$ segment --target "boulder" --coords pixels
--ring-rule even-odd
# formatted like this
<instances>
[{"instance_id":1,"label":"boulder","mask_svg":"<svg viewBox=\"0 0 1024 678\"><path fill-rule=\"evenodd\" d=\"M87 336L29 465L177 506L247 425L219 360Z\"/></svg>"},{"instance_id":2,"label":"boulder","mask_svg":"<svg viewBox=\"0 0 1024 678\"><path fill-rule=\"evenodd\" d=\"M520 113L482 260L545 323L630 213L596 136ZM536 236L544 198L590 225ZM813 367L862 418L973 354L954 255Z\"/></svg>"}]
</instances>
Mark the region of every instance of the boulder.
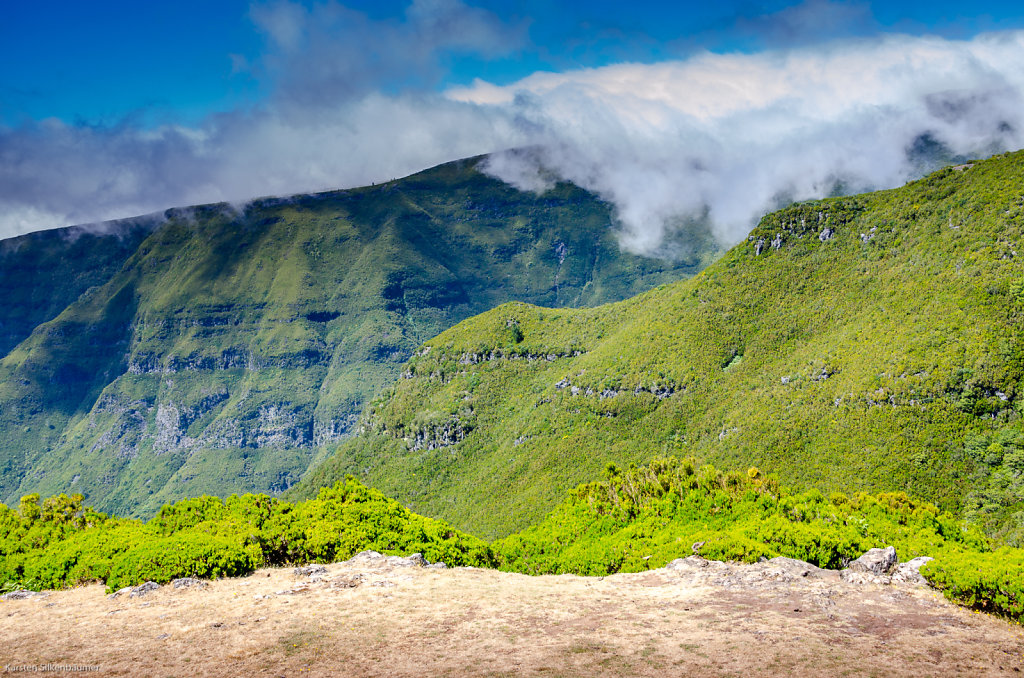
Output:
<instances>
[{"instance_id":1,"label":"boulder","mask_svg":"<svg viewBox=\"0 0 1024 678\"><path fill-rule=\"evenodd\" d=\"M428 562L421 553L413 553L404 559L410 566L424 567L430 564Z\"/></svg>"},{"instance_id":2,"label":"boulder","mask_svg":"<svg viewBox=\"0 0 1024 678\"><path fill-rule=\"evenodd\" d=\"M19 589L3 594L0 599L5 600L20 600L29 598L40 595L40 593L34 591Z\"/></svg>"},{"instance_id":3,"label":"boulder","mask_svg":"<svg viewBox=\"0 0 1024 678\"><path fill-rule=\"evenodd\" d=\"M131 589L128 595L129 598L141 597L146 595L163 587L159 584L152 581L148 581Z\"/></svg>"},{"instance_id":4,"label":"boulder","mask_svg":"<svg viewBox=\"0 0 1024 678\"><path fill-rule=\"evenodd\" d=\"M363 574L359 573L347 576L340 576L331 581L331 586L334 588L355 588L362 584L365 578Z\"/></svg>"},{"instance_id":5,"label":"boulder","mask_svg":"<svg viewBox=\"0 0 1024 678\"><path fill-rule=\"evenodd\" d=\"M112 599L116 598L124 594L128 594L132 592L134 587L127 586L109 594L108 597Z\"/></svg>"},{"instance_id":6,"label":"boulder","mask_svg":"<svg viewBox=\"0 0 1024 678\"><path fill-rule=\"evenodd\" d=\"M807 577L821 572L821 569L814 565L805 561L781 556L778 556L767 561L766 565L773 569L795 577Z\"/></svg>"},{"instance_id":7,"label":"boulder","mask_svg":"<svg viewBox=\"0 0 1024 678\"><path fill-rule=\"evenodd\" d=\"M385 557L380 552L369 550L358 553L345 563L351 566L355 566L376 565L382 563Z\"/></svg>"},{"instance_id":8,"label":"boulder","mask_svg":"<svg viewBox=\"0 0 1024 678\"><path fill-rule=\"evenodd\" d=\"M391 568L396 567L426 567L430 564L421 553L414 553L408 556L386 556L374 551L363 551L356 555L344 563L347 565L357 567Z\"/></svg>"},{"instance_id":9,"label":"boulder","mask_svg":"<svg viewBox=\"0 0 1024 678\"><path fill-rule=\"evenodd\" d=\"M697 570L709 567L709 561L697 555L676 559L668 563L664 568L670 570Z\"/></svg>"},{"instance_id":10,"label":"boulder","mask_svg":"<svg viewBox=\"0 0 1024 678\"><path fill-rule=\"evenodd\" d=\"M924 556L915 558L905 563L900 563L896 568L893 574L893 581L915 585L928 585L927 581L920 573L920 568L925 564L934 558Z\"/></svg>"},{"instance_id":11,"label":"boulder","mask_svg":"<svg viewBox=\"0 0 1024 678\"><path fill-rule=\"evenodd\" d=\"M316 575L322 575L327 573L327 569L325 566L318 564L313 564L301 567L298 567L293 570L293 574L298 577L308 577Z\"/></svg>"},{"instance_id":12,"label":"boulder","mask_svg":"<svg viewBox=\"0 0 1024 678\"><path fill-rule=\"evenodd\" d=\"M882 576L890 574L897 563L897 555L894 547L890 546L883 548L875 548L871 549L854 561L849 564L849 571L874 575L875 576Z\"/></svg>"},{"instance_id":13,"label":"boulder","mask_svg":"<svg viewBox=\"0 0 1024 678\"><path fill-rule=\"evenodd\" d=\"M886 585L891 584L892 578L887 575L878 575L868 571L864 571L848 569L845 569L839 572L840 579L848 583L860 585L867 584L873 584Z\"/></svg>"},{"instance_id":14,"label":"boulder","mask_svg":"<svg viewBox=\"0 0 1024 678\"><path fill-rule=\"evenodd\" d=\"M414 553L406 557L396 556L385 556L385 562L388 566L395 567L425 567L430 563L419 553Z\"/></svg>"},{"instance_id":15,"label":"boulder","mask_svg":"<svg viewBox=\"0 0 1024 678\"><path fill-rule=\"evenodd\" d=\"M171 585L176 589L197 587L201 588L209 585L205 581L192 577L185 577L172 580Z\"/></svg>"}]
</instances>

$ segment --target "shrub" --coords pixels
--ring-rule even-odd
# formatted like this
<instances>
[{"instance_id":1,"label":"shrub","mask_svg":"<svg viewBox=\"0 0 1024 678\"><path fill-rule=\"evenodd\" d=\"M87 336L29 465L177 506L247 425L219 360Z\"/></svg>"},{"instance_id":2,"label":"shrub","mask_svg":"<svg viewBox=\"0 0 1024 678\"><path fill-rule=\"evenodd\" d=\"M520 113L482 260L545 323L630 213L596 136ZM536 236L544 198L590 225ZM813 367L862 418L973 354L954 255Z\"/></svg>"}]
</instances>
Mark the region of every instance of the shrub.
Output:
<instances>
[{"instance_id":1,"label":"shrub","mask_svg":"<svg viewBox=\"0 0 1024 678\"><path fill-rule=\"evenodd\" d=\"M927 503L917 502L903 493L833 495L827 498L816 490L795 494L778 489L777 481L752 469L745 474L723 474L709 465L694 471L694 460L656 459L648 468L608 469L605 480L579 486L542 522L493 544L501 568L530 574L567 573L597 575L644 570L692 554L691 546L701 542L699 554L709 559L751 562L780 555L800 559L825 568L840 569L870 548L893 545L903 561L926 554L935 558L922 572L953 601L1017 619L1024 617L1024 580L1024 550L1004 548L992 553L982 533Z\"/></svg>"},{"instance_id":2,"label":"shrub","mask_svg":"<svg viewBox=\"0 0 1024 678\"><path fill-rule=\"evenodd\" d=\"M115 558L106 581L108 591L151 581L163 584L180 577L214 578L238 576L252 572L259 565L259 556L229 539L201 533L189 533L155 538L145 541Z\"/></svg>"},{"instance_id":3,"label":"shrub","mask_svg":"<svg viewBox=\"0 0 1024 678\"><path fill-rule=\"evenodd\" d=\"M1024 550L1005 547L989 553L952 553L938 557L924 566L921 571L931 584L942 590L947 598L965 606L1017 620L1024 619Z\"/></svg>"}]
</instances>

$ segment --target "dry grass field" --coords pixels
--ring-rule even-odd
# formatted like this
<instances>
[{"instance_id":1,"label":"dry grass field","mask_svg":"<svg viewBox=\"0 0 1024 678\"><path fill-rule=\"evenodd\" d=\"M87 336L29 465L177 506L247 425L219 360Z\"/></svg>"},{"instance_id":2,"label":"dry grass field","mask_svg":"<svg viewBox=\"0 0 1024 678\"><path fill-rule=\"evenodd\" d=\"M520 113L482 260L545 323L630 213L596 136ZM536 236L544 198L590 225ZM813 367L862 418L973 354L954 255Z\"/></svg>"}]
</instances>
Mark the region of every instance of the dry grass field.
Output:
<instances>
[{"instance_id":1,"label":"dry grass field","mask_svg":"<svg viewBox=\"0 0 1024 678\"><path fill-rule=\"evenodd\" d=\"M731 566L718 563L601 578L562 576L533 577L471 568L439 570L357 558L313 575L297 575L292 569L266 569L244 578L215 581L204 587L176 588L169 585L140 597L108 597L99 584L0 603L0 665L11 671L33 666L53 674L77 667L102 676L768 676L1015 676L1024 671L1024 630L1019 626L953 606L928 588L847 583L834 572L814 571L805 576L767 565Z\"/></svg>"}]
</instances>

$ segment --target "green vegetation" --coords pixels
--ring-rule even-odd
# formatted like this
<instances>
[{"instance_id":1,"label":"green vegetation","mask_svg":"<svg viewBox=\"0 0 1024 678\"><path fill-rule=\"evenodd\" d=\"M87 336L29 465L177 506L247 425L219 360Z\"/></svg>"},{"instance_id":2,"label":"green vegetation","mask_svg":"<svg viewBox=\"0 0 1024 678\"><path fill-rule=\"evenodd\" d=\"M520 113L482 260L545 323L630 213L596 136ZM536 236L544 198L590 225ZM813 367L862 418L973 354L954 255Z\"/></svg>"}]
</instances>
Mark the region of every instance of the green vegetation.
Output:
<instances>
[{"instance_id":1,"label":"green vegetation","mask_svg":"<svg viewBox=\"0 0 1024 678\"><path fill-rule=\"evenodd\" d=\"M698 467L693 460L657 459L646 467L621 470L609 464L605 480L580 485L539 524L492 544L502 569L531 574L573 573L591 575L644 571L692 554L691 548L699 542L699 554L708 559L747 562L780 556L803 560L827 569L840 569L872 547L894 546L902 562L922 555L935 558L922 569L922 574L953 601L1014 619L1024 618L1024 581L1020 576L1024 562L1024 549L1003 548L993 552L981 531L930 504L912 500L903 492L848 496L837 493L828 498L816 490L793 493L780 488L777 476L765 476L757 469L724 473L711 466Z\"/></svg>"},{"instance_id":2,"label":"green vegetation","mask_svg":"<svg viewBox=\"0 0 1024 678\"><path fill-rule=\"evenodd\" d=\"M786 485L823 492L902 492L968 518L990 535L1020 546L1024 521L1024 470L1021 466L1020 382L1024 366L1024 152L999 156L962 170L947 168L895 190L797 204L765 216L749 238L692 279L666 285L623 302L590 309L547 309L510 303L463 322L426 343L407 364L403 378L366 408L359 435L340 444L331 458L310 472L290 495L300 499L350 473L420 512L489 538L499 538L538 522L573 486L599 476L608 461L623 466L668 456L689 457L728 468L757 467L778 475Z\"/></svg>"},{"instance_id":3,"label":"green vegetation","mask_svg":"<svg viewBox=\"0 0 1024 678\"><path fill-rule=\"evenodd\" d=\"M28 337L37 326L54 318L90 288L105 284L113 277L146 237L161 223L162 219L150 216L104 224L100 227L74 227L37 232L0 241L0 287L4 292L4 302L0 307L0 357L4 355Z\"/></svg>"},{"instance_id":4,"label":"green vegetation","mask_svg":"<svg viewBox=\"0 0 1024 678\"><path fill-rule=\"evenodd\" d=\"M397 503L351 479L323 490L315 500L292 504L261 495L233 495L226 500L206 496L166 505L150 522L113 518L82 505L82 495L57 495L39 503L38 494L24 497L17 511L0 506L0 580L6 588L62 588L92 581L104 581L110 591L150 580L163 583L185 576L212 578L243 575L261 566L341 561L367 548L390 554L423 553L428 560L451 564L484 566L493 564L490 548L477 538L459 532L442 522L413 514Z\"/></svg>"},{"instance_id":5,"label":"green vegetation","mask_svg":"<svg viewBox=\"0 0 1024 678\"><path fill-rule=\"evenodd\" d=\"M620 252L609 206L577 187L562 183L542 196L521 192L476 170L477 159L444 165L408 178L373 187L254 202L240 211L223 204L168 211L162 224L131 224L106 237L66 231L5 241L0 247L0 281L16 307L0 316L0 329L13 332L0 352L0 499L9 503L26 493L79 492L100 510L148 517L164 504L190 495L283 491L350 431L366 401L399 375L403 363L419 344L460 320L515 298L552 306L591 305L625 297L700 270L716 252L709 234L696 226L684 236L694 246L671 263Z\"/></svg>"},{"instance_id":6,"label":"green vegetation","mask_svg":"<svg viewBox=\"0 0 1024 678\"><path fill-rule=\"evenodd\" d=\"M23 499L18 511L0 509L0 580L8 590L20 585L46 589L102 579L110 590L151 580L163 583L180 576L213 577L242 575L260 566L344 560L364 549L403 554L418 551L434 562L491 567L533 575L565 573L603 575L656 568L691 554L693 544L708 559L750 562L781 555L804 560L825 568L840 569L872 547L894 546L902 561L925 555L935 558L922 569L925 578L958 603L1018 620L1024 617L1024 550L1005 547L993 552L981 531L928 503L914 501L903 492L825 496L816 490L793 493L780 487L777 476L765 476L757 469L724 473L710 466L698 467L692 459L667 458L622 471L610 463L604 480L578 486L538 524L489 545L439 522L410 513L395 502L349 478L310 501L292 504L257 495L191 499L166 506L148 523L113 519L81 506L81 497L57 496L40 503L36 494Z\"/></svg>"},{"instance_id":7,"label":"green vegetation","mask_svg":"<svg viewBox=\"0 0 1024 678\"><path fill-rule=\"evenodd\" d=\"M822 568L840 569L870 548L892 544L903 559L932 554L948 542L982 549L986 539L976 530L962 531L955 517L941 513L933 506L915 503L902 493L875 495L860 494L851 499L838 493L827 499L817 489L795 494L781 491L777 477L765 477L753 466L747 473L723 473L710 466L698 467L693 460L657 459L648 466L621 471L610 464L605 480L582 485L540 523L495 543L505 568L537 574L570 572L597 575L659 567L676 558L691 555L691 546L701 541L700 554L711 559L750 562L782 555L810 562Z\"/></svg>"},{"instance_id":8,"label":"green vegetation","mask_svg":"<svg viewBox=\"0 0 1024 678\"><path fill-rule=\"evenodd\" d=\"M1020 577L1024 567L1024 550L1006 547L987 553L974 553L952 554L928 564L921 571L931 584L941 589L947 598L962 605L1013 619L1020 622L1024 619L1024 580Z\"/></svg>"}]
</instances>

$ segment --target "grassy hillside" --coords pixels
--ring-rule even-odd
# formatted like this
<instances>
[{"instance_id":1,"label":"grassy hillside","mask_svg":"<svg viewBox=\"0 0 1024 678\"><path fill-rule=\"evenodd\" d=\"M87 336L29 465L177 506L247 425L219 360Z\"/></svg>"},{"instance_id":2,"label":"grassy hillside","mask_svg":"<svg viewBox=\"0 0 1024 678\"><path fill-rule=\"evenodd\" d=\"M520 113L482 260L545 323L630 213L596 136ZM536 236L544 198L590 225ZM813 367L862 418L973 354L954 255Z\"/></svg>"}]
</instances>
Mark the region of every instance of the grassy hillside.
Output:
<instances>
[{"instance_id":1,"label":"grassy hillside","mask_svg":"<svg viewBox=\"0 0 1024 678\"><path fill-rule=\"evenodd\" d=\"M541 196L520 192L477 171L475 160L445 165L402 180L355 190L259 201L240 212L222 204L174 211L118 265L113 250L82 251L82 258L107 256L117 270L58 313L43 313L43 322L0 360L0 498L10 502L27 493L80 492L100 510L141 516L178 497L237 492L278 492L292 485L325 447L345 437L368 398L394 380L415 347L458 321L513 299L554 306L590 305L621 298L700 270L715 252L709 235L697 227L685 236L692 247L673 262L636 257L619 251L608 206L575 186L563 184ZM105 264L98 260L80 270L97 271Z\"/></svg>"},{"instance_id":2,"label":"grassy hillside","mask_svg":"<svg viewBox=\"0 0 1024 678\"><path fill-rule=\"evenodd\" d=\"M0 241L0 287L4 292L4 302L0 306L0 356L5 355L20 342L26 339L39 324L52 319L90 288L104 284L119 270L140 244L163 220L155 217L142 217L138 219L112 222L96 227L74 227L37 232Z\"/></svg>"},{"instance_id":3,"label":"grassy hillside","mask_svg":"<svg viewBox=\"0 0 1024 678\"><path fill-rule=\"evenodd\" d=\"M755 466L780 474L783 483L827 491L900 491L967 515L993 535L1019 544L1024 537L1024 442L1018 390L1024 363L1024 249L1024 153L1013 153L968 166L944 169L896 190L794 205L764 217L748 239L693 279L667 285L623 302L584 310L555 310L510 303L468 320L432 339L410 360L400 381L369 406L358 434L291 492L300 498L350 472L421 513L444 518L460 528L489 537L505 535L539 520L573 485L596 478L609 461L624 465L669 455L693 457L727 467Z\"/></svg>"}]
</instances>

